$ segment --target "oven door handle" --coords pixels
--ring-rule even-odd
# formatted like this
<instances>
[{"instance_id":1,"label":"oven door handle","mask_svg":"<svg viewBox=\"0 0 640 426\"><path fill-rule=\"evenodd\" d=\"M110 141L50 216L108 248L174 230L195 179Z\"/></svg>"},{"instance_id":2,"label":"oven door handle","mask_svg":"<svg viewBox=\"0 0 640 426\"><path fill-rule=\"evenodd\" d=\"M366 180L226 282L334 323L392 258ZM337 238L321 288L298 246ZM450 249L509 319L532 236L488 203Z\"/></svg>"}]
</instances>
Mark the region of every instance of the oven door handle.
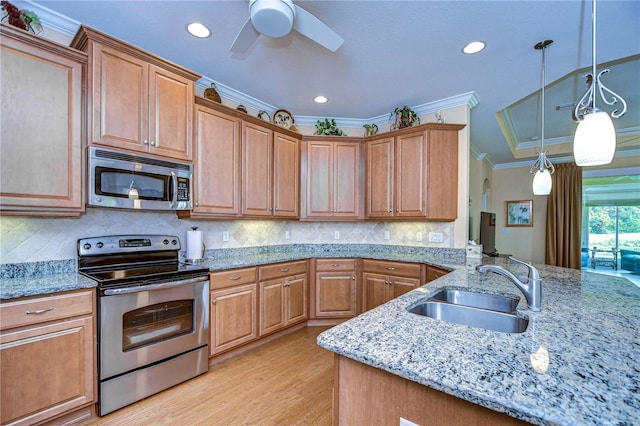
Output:
<instances>
[{"instance_id":1,"label":"oven door handle","mask_svg":"<svg viewBox=\"0 0 640 426\"><path fill-rule=\"evenodd\" d=\"M156 284L142 285L132 287L128 287L112 289L108 289L104 291L104 294L108 296L117 295L128 294L146 291L151 291L181 286L201 282L208 281L208 276L201 277L195 278Z\"/></svg>"}]
</instances>

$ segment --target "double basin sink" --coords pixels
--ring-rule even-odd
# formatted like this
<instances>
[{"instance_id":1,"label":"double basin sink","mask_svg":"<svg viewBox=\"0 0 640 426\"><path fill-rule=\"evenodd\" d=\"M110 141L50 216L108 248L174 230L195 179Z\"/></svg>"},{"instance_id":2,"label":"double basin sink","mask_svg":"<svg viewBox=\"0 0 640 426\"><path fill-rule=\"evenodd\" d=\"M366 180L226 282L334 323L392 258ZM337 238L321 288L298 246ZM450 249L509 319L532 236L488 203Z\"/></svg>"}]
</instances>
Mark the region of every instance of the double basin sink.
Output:
<instances>
[{"instance_id":1,"label":"double basin sink","mask_svg":"<svg viewBox=\"0 0 640 426\"><path fill-rule=\"evenodd\" d=\"M461 289L445 287L439 290L425 301L408 310L412 313L452 323L482 328L489 330L508 333L522 333L528 328L528 318L516 314L516 307L520 298L479 292Z\"/></svg>"}]
</instances>

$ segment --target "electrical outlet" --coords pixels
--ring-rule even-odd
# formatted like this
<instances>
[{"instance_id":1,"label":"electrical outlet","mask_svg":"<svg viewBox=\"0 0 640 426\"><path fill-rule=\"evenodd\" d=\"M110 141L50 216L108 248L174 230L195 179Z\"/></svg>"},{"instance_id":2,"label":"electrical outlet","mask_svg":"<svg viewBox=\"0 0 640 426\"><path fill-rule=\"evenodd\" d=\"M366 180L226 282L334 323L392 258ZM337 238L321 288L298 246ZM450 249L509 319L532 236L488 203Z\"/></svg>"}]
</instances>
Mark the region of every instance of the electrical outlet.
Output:
<instances>
[{"instance_id":1,"label":"electrical outlet","mask_svg":"<svg viewBox=\"0 0 640 426\"><path fill-rule=\"evenodd\" d=\"M227 231L223 231L222 236L223 242L228 242L229 240L229 232Z\"/></svg>"},{"instance_id":2,"label":"electrical outlet","mask_svg":"<svg viewBox=\"0 0 640 426\"><path fill-rule=\"evenodd\" d=\"M291 234L289 230L286 230L285 233L285 239L288 240L291 238Z\"/></svg>"},{"instance_id":3,"label":"electrical outlet","mask_svg":"<svg viewBox=\"0 0 640 426\"><path fill-rule=\"evenodd\" d=\"M443 242L443 233L441 232L429 232L428 238L429 240L429 242L439 242L439 243Z\"/></svg>"},{"instance_id":4,"label":"electrical outlet","mask_svg":"<svg viewBox=\"0 0 640 426\"><path fill-rule=\"evenodd\" d=\"M390 240L390 231L386 230L384 232L384 240Z\"/></svg>"},{"instance_id":5,"label":"electrical outlet","mask_svg":"<svg viewBox=\"0 0 640 426\"><path fill-rule=\"evenodd\" d=\"M416 241L418 242L422 242L423 240L423 233L421 232L417 232L416 235Z\"/></svg>"},{"instance_id":6,"label":"electrical outlet","mask_svg":"<svg viewBox=\"0 0 640 426\"><path fill-rule=\"evenodd\" d=\"M340 238L340 232L338 231L334 231L334 238L335 240L339 240Z\"/></svg>"}]
</instances>

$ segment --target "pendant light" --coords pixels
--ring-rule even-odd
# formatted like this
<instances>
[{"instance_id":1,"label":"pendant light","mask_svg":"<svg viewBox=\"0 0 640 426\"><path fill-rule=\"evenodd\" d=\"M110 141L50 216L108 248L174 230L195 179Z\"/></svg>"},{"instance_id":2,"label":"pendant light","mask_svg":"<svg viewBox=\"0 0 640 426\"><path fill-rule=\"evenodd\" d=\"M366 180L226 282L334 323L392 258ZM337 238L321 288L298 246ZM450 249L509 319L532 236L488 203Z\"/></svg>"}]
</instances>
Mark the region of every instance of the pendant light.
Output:
<instances>
[{"instance_id":1,"label":"pendant light","mask_svg":"<svg viewBox=\"0 0 640 426\"><path fill-rule=\"evenodd\" d=\"M572 116L578 123L575 135L573 148L575 161L578 166L592 166L610 163L614 157L616 142L616 133L611 119L607 113L597 108L595 102L597 91L603 100L607 105L613 105L620 100L622 104L622 111L615 110L610 114L614 118L618 118L626 113L627 105L623 98L603 85L600 80L601 76L611 70L606 69L597 74L596 69L596 0L593 0L592 23L592 73L587 75L588 89L576 105ZM610 95L612 99L607 99L605 92Z\"/></svg>"},{"instance_id":2,"label":"pendant light","mask_svg":"<svg viewBox=\"0 0 640 426\"><path fill-rule=\"evenodd\" d=\"M554 42L552 40L545 40L538 43L533 48L537 50L542 50L541 107L541 148L538 153L539 157L530 168L530 173L534 174L533 185L533 191L534 195L549 195L552 185L551 175L555 170L554 166L546 156L546 151L544 151L544 134L545 122L544 118L545 94L545 49Z\"/></svg>"}]
</instances>

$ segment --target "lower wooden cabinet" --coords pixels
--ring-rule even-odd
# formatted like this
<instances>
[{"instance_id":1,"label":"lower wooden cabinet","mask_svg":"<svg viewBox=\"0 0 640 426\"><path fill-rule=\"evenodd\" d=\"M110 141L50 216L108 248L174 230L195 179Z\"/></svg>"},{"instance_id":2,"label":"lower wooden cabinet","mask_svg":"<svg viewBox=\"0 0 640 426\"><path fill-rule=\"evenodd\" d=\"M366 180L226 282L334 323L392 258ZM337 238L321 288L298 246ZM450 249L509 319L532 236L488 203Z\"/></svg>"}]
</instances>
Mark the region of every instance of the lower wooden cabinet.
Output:
<instances>
[{"instance_id":1,"label":"lower wooden cabinet","mask_svg":"<svg viewBox=\"0 0 640 426\"><path fill-rule=\"evenodd\" d=\"M363 260L363 311L369 310L416 288L420 286L425 282L424 274L424 265L418 264L384 261L370 260Z\"/></svg>"},{"instance_id":2,"label":"lower wooden cabinet","mask_svg":"<svg viewBox=\"0 0 640 426\"><path fill-rule=\"evenodd\" d=\"M356 265L356 259L315 259L315 273L313 289L313 317L318 318L348 318L357 315L357 289L358 285Z\"/></svg>"},{"instance_id":3,"label":"lower wooden cabinet","mask_svg":"<svg viewBox=\"0 0 640 426\"><path fill-rule=\"evenodd\" d=\"M451 271L441 268L430 265L426 265L426 282L429 282L441 277L449 273Z\"/></svg>"},{"instance_id":4,"label":"lower wooden cabinet","mask_svg":"<svg viewBox=\"0 0 640 426\"><path fill-rule=\"evenodd\" d=\"M298 261L261 267L259 272L260 278L259 286L260 292L259 310L260 314L259 323L259 335L262 336L277 331L286 327L308 319L308 292L307 261Z\"/></svg>"},{"instance_id":5,"label":"lower wooden cabinet","mask_svg":"<svg viewBox=\"0 0 640 426\"><path fill-rule=\"evenodd\" d=\"M94 401L95 369L96 364L94 314L95 297L92 289L49 296L16 300L0 304L0 354L1 358L0 377L1 410L0 424L28 424L41 423L88 405Z\"/></svg>"},{"instance_id":6,"label":"lower wooden cabinet","mask_svg":"<svg viewBox=\"0 0 640 426\"><path fill-rule=\"evenodd\" d=\"M213 273L210 273L210 286L211 290L210 299L211 306L210 313L210 357L256 339L258 335L257 273L256 267Z\"/></svg>"}]
</instances>

